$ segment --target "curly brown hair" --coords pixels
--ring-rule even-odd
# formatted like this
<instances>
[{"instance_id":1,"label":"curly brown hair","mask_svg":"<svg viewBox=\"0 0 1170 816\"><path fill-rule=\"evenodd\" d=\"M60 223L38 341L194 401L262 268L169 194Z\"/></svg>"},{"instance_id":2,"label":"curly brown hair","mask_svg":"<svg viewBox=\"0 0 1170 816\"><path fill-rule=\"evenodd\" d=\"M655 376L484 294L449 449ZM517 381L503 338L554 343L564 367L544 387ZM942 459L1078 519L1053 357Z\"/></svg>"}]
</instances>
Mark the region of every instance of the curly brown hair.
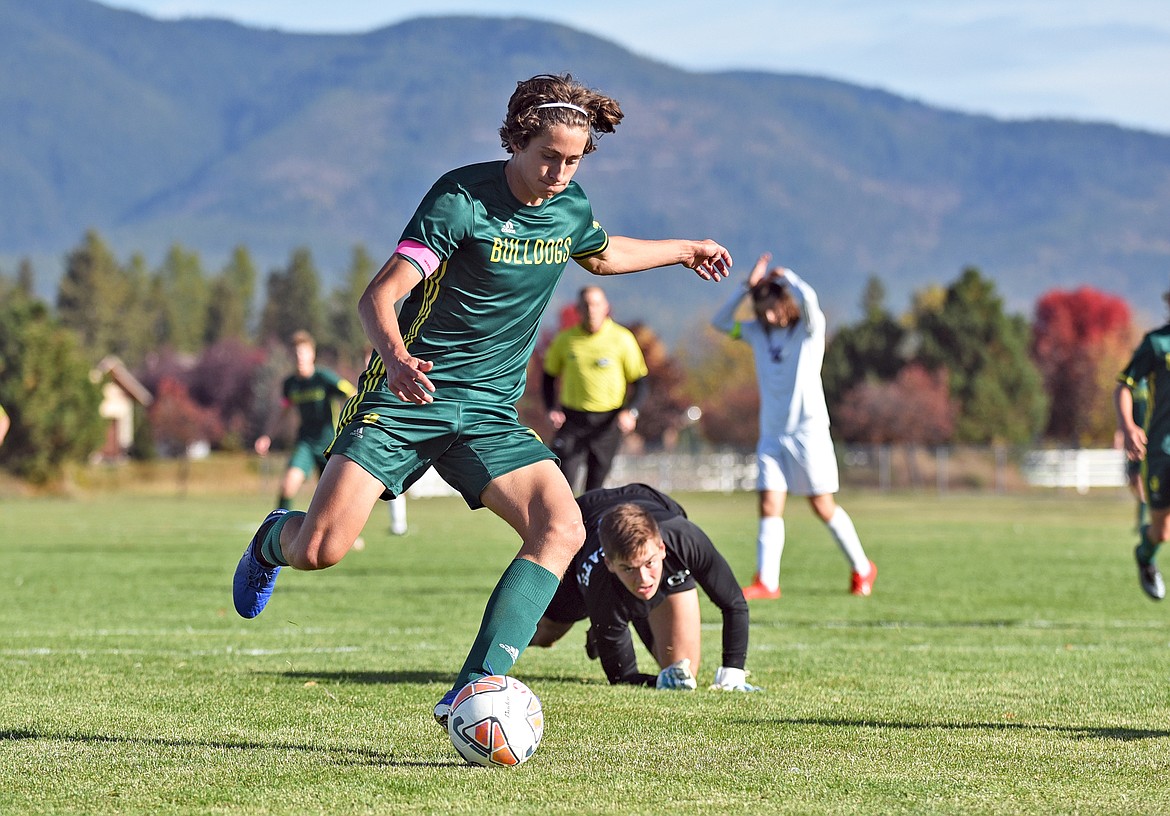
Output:
<instances>
[{"instance_id":1,"label":"curly brown hair","mask_svg":"<svg viewBox=\"0 0 1170 816\"><path fill-rule=\"evenodd\" d=\"M506 117L499 131L502 145L508 153L524 149L532 138L555 124L586 128L590 134L583 154L589 154L596 149L596 139L605 133L612 133L624 116L617 101L578 82L569 73L561 74L542 74L519 82L509 101ZM587 113L568 107L538 107L550 103L565 103L584 109Z\"/></svg>"}]
</instances>

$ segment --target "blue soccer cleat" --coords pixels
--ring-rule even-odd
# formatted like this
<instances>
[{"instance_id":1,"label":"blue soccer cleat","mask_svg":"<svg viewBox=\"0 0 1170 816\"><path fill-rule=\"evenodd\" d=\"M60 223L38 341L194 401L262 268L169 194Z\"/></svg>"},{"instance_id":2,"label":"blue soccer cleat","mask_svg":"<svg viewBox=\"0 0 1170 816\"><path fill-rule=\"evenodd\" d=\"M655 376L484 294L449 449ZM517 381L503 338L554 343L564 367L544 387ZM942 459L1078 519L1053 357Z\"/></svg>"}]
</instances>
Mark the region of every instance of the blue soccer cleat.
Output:
<instances>
[{"instance_id":1,"label":"blue soccer cleat","mask_svg":"<svg viewBox=\"0 0 1170 816\"><path fill-rule=\"evenodd\" d=\"M433 715L436 722L445 730L448 728L448 720L451 707L460 689L452 689L445 693L439 702L434 707Z\"/></svg>"},{"instance_id":2,"label":"blue soccer cleat","mask_svg":"<svg viewBox=\"0 0 1170 816\"><path fill-rule=\"evenodd\" d=\"M271 512L262 523L246 549L237 566L233 582L233 598L236 611L243 617L249 619L256 617L263 611L272 594L280 566L265 567L255 555L258 547L272 525L289 511L282 509L278 509Z\"/></svg>"}]
</instances>

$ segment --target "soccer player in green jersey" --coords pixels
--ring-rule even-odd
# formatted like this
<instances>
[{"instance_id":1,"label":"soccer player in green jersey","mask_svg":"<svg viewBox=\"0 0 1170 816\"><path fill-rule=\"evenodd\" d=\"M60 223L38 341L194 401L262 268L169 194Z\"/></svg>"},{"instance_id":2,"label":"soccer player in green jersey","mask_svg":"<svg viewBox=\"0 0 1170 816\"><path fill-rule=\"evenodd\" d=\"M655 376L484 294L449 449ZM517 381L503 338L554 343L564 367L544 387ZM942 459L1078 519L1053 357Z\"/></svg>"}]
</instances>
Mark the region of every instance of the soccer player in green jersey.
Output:
<instances>
[{"instance_id":1,"label":"soccer player in green jersey","mask_svg":"<svg viewBox=\"0 0 1170 816\"><path fill-rule=\"evenodd\" d=\"M1131 462L1142 462L1142 479L1148 511L1148 523L1141 526L1140 540L1135 550L1140 585L1150 598L1161 601L1165 596L1165 584L1154 559L1160 546L1170 537L1170 323L1144 335L1129 363L1119 376L1114 399L1119 430L1123 436L1127 457ZM1142 425L1135 420L1134 390L1144 377L1147 385L1147 403ZM1170 291L1164 297L1170 305Z\"/></svg>"},{"instance_id":2,"label":"soccer player in green jersey","mask_svg":"<svg viewBox=\"0 0 1170 816\"><path fill-rule=\"evenodd\" d=\"M585 540L581 512L552 452L518 420L516 409L543 313L569 259L597 275L614 275L680 264L715 282L727 276L732 260L726 248L711 240L643 240L609 235L595 219L587 196L573 179L583 157L595 149L595 135L613 132L624 116L617 101L565 75L539 75L518 83L499 134L509 159L465 166L445 174L431 188L408 223L395 250L359 299L358 312L375 352L341 418L328 463L306 513L275 511L265 519L237 566L233 590L237 611L248 619L260 613L270 598L280 566L311 570L333 566L349 551L377 500L398 496L431 467L460 492L470 508L487 507L516 529L522 544L488 600L478 634L449 692L435 705L434 718L445 725L451 699L469 680L492 673L506 674L529 642L569 562ZM398 316L394 304L405 297Z\"/></svg>"},{"instance_id":3,"label":"soccer player in green jersey","mask_svg":"<svg viewBox=\"0 0 1170 816\"><path fill-rule=\"evenodd\" d=\"M289 413L297 411L300 421L294 446L281 485L278 498L278 508L288 509L313 468L322 473L326 463L325 451L334 438L334 428L332 402L349 398L357 392L355 386L329 369L317 366L315 341L307 331L298 331L290 338L295 360L296 371L284 380L282 387L281 411L278 420L281 424ZM261 456L267 455L272 442L270 432L265 432L254 442L254 449Z\"/></svg>"},{"instance_id":4,"label":"soccer player in green jersey","mask_svg":"<svg viewBox=\"0 0 1170 816\"><path fill-rule=\"evenodd\" d=\"M1137 503L1136 512L1136 529L1140 531L1149 522L1142 472L1142 462L1127 459L1125 465L1125 472L1127 484ZM1149 394L1147 381L1143 378L1131 389L1133 405L1133 420L1140 427L1144 427Z\"/></svg>"}]
</instances>

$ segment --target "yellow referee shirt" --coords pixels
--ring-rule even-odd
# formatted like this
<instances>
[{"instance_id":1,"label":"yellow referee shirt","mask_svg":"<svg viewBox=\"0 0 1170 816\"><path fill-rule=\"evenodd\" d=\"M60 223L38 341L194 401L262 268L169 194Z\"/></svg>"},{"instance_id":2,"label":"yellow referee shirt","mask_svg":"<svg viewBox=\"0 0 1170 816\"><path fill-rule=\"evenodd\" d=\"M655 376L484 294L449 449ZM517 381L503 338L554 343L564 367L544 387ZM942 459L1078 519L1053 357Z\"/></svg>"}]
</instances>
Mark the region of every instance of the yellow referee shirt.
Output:
<instances>
[{"instance_id":1,"label":"yellow referee shirt","mask_svg":"<svg viewBox=\"0 0 1170 816\"><path fill-rule=\"evenodd\" d=\"M632 332L608 317L596 333L589 333L579 325L562 331L555 337L544 358L544 372L550 376L561 379L560 400L562 407L579 411L597 413L616 410L624 404L628 384L645 377L648 373L643 355Z\"/></svg>"}]
</instances>

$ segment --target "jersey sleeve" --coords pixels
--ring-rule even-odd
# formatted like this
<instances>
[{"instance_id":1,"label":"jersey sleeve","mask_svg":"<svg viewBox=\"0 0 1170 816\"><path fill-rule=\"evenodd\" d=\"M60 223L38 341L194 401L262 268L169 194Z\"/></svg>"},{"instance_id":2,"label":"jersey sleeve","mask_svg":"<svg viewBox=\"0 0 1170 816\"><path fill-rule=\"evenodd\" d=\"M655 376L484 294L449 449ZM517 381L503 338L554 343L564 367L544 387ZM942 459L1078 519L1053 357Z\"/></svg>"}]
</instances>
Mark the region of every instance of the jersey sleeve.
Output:
<instances>
[{"instance_id":1,"label":"jersey sleeve","mask_svg":"<svg viewBox=\"0 0 1170 816\"><path fill-rule=\"evenodd\" d=\"M570 182L573 188L573 195L569 200L580 210L574 212L575 220L581 225L573 240L573 250L570 257L578 259L597 254L604 251L609 245L609 236L594 216L591 205L583 190L574 182Z\"/></svg>"},{"instance_id":2,"label":"jersey sleeve","mask_svg":"<svg viewBox=\"0 0 1170 816\"><path fill-rule=\"evenodd\" d=\"M475 203L464 188L447 178L442 178L432 186L405 227L399 242L415 240L428 248L442 261L446 261L472 232L475 215ZM426 272L415 259L407 255L401 255L413 265L426 277Z\"/></svg>"},{"instance_id":3,"label":"jersey sleeve","mask_svg":"<svg viewBox=\"0 0 1170 816\"><path fill-rule=\"evenodd\" d=\"M625 379L629 384L648 376L648 370L644 356L634 334L626 329L625 334L626 347L623 356L623 364Z\"/></svg>"},{"instance_id":4,"label":"jersey sleeve","mask_svg":"<svg viewBox=\"0 0 1170 816\"><path fill-rule=\"evenodd\" d=\"M730 566L701 528L689 521L678 520L660 526L668 548L673 548L690 570L697 583L720 610L722 615L722 665L731 668L745 668L749 634L749 609L739 584Z\"/></svg>"},{"instance_id":5,"label":"jersey sleeve","mask_svg":"<svg viewBox=\"0 0 1170 816\"><path fill-rule=\"evenodd\" d=\"M1154 349L1151 337L1148 333L1143 338L1128 364L1118 377L1118 381L1132 389L1155 368L1157 356Z\"/></svg>"},{"instance_id":6,"label":"jersey sleeve","mask_svg":"<svg viewBox=\"0 0 1170 816\"><path fill-rule=\"evenodd\" d=\"M647 676L639 673L633 641L628 618L622 612L612 595L612 587L602 586L609 576L597 575L585 590L585 599L598 656L608 680L611 684L645 685ZM604 571L603 565L597 568Z\"/></svg>"},{"instance_id":7,"label":"jersey sleeve","mask_svg":"<svg viewBox=\"0 0 1170 816\"><path fill-rule=\"evenodd\" d=\"M735 318L735 313L739 305L747 294L749 290L745 283L735 287L730 296L711 319L711 324L716 330L729 335L734 339L740 339L740 324Z\"/></svg>"},{"instance_id":8,"label":"jersey sleeve","mask_svg":"<svg viewBox=\"0 0 1170 816\"><path fill-rule=\"evenodd\" d=\"M819 304L819 298L815 290L797 274L790 269L785 272L785 277L801 310L806 332L810 335L824 333L826 322L824 314Z\"/></svg>"},{"instance_id":9,"label":"jersey sleeve","mask_svg":"<svg viewBox=\"0 0 1170 816\"><path fill-rule=\"evenodd\" d=\"M330 369L317 369L328 384L332 395L347 399L356 393L356 387L346 379L342 377Z\"/></svg>"}]
</instances>

